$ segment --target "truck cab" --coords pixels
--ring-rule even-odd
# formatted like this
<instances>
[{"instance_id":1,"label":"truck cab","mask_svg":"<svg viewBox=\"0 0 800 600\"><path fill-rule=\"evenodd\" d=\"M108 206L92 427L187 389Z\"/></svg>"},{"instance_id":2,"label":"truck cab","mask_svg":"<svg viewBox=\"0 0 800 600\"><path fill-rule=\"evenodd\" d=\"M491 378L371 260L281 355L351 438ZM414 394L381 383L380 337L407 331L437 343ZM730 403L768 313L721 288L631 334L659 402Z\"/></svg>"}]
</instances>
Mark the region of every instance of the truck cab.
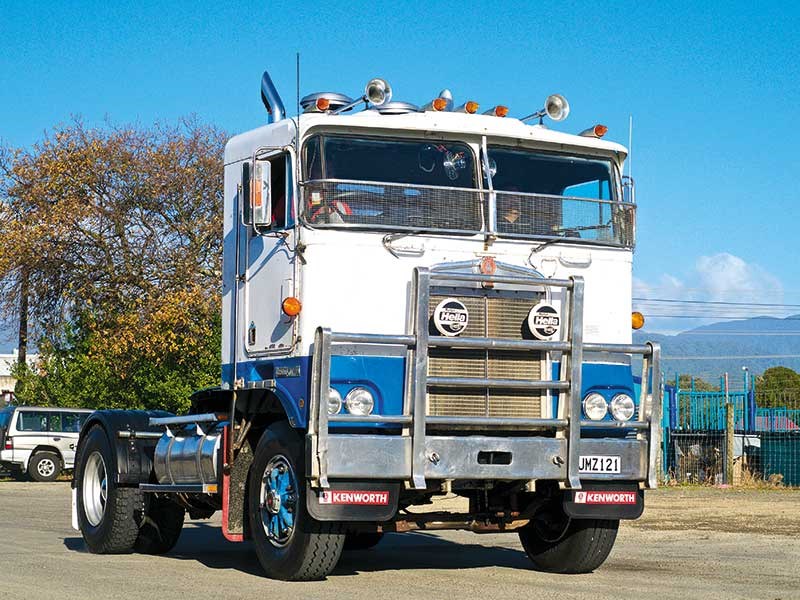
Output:
<instances>
[{"instance_id":1,"label":"truck cab","mask_svg":"<svg viewBox=\"0 0 800 600\"><path fill-rule=\"evenodd\" d=\"M303 113L289 119L267 72L261 93L271 123L230 139L225 150L222 377L220 387L195 394L190 416L101 413L87 424L79 455L90 470L76 476L76 519L91 548L107 549L102 528L108 507L93 512L92 483L113 470L120 490L136 490L153 516L172 504L199 515L222 509L224 535L231 540L251 539L267 575L281 579L317 579L330 573L344 548L370 546L386 532L450 528L517 533L536 567L553 572L588 572L602 564L612 548L619 520L641 515L645 489L655 487L660 399L659 347L631 344L631 288L636 209L632 181L622 175L626 148L603 138L605 127L594 125L577 136L548 129L544 119L563 120L570 110L563 96L549 96L543 109L519 120L498 105L482 113L472 100L456 106L446 89L422 107L391 100L391 87L383 79L370 80L361 98L318 92L302 98ZM442 493L461 495L469 509L452 514L412 512ZM131 467L130 453L103 452L119 443L120 435L146 459ZM634 387L633 365L640 365L641 386Z\"/></svg>"}]
</instances>

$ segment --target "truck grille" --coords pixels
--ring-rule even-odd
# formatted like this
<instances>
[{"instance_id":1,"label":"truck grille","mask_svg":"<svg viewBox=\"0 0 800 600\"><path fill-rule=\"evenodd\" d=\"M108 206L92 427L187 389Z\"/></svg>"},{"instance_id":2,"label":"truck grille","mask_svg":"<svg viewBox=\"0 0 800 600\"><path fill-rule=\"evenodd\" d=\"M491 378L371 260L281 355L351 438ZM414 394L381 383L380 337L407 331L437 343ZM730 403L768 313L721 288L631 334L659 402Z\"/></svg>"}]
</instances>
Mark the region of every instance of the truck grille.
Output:
<instances>
[{"instance_id":1,"label":"truck grille","mask_svg":"<svg viewBox=\"0 0 800 600\"><path fill-rule=\"evenodd\" d=\"M468 326L461 336L515 339L531 339L525 322L531 307L543 296L531 293L526 294L506 293L488 290L480 295L452 293L431 295L429 312L430 316L439 302L450 297L458 298L470 312ZM519 352L496 350L472 350L441 348L430 348L428 374L433 377L463 377L541 380L544 356L541 352ZM431 387L428 396L428 414L434 416L506 417L537 418L541 416L542 392L526 390L496 390L469 388L441 388ZM439 335L433 329L430 335Z\"/></svg>"}]
</instances>

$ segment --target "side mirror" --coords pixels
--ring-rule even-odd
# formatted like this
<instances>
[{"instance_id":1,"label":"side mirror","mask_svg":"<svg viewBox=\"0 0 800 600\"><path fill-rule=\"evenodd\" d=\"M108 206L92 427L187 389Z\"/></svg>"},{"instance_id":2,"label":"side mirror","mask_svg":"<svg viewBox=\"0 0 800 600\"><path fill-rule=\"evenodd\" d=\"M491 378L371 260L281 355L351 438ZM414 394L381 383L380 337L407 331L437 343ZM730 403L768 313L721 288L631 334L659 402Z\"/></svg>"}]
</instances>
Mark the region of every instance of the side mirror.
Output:
<instances>
[{"instance_id":1,"label":"side mirror","mask_svg":"<svg viewBox=\"0 0 800 600\"><path fill-rule=\"evenodd\" d=\"M628 203L635 204L635 183L633 179L629 176L622 176L622 201Z\"/></svg>"},{"instance_id":2,"label":"side mirror","mask_svg":"<svg viewBox=\"0 0 800 600\"><path fill-rule=\"evenodd\" d=\"M271 163L267 160L254 160L253 176L251 182L250 205L250 214L252 218L252 225L271 227L271 208L272 204L271 193Z\"/></svg>"}]
</instances>

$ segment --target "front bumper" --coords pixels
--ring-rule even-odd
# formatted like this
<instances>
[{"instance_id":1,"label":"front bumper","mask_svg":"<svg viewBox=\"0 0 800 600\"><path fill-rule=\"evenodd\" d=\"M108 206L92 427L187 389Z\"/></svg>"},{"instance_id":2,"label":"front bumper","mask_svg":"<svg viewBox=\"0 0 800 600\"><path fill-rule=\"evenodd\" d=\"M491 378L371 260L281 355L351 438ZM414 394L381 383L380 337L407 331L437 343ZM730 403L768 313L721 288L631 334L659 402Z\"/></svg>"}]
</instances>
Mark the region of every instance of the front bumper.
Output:
<instances>
[{"instance_id":1,"label":"front bumper","mask_svg":"<svg viewBox=\"0 0 800 600\"><path fill-rule=\"evenodd\" d=\"M402 480L418 490L427 488L426 480L557 480L570 489L581 489L581 480L644 482L646 487L656 487L657 462L660 434L660 350L658 344L633 345L584 343L582 338L583 280L578 276L564 281L515 276L495 276L415 268L412 290L412 312L407 335L388 335L337 333L319 327L314 341L309 428L307 446L310 484L315 488L328 488L330 478L387 479ZM431 281L441 286L472 285L505 285L542 288L555 287L566 290L568 323L564 341L551 341L429 336L429 306ZM403 415L358 417L351 415L328 415L326 398L330 384L332 347L338 344L354 344L406 346L408 353ZM637 420L623 423L581 421L583 352L639 354L643 357L641 395ZM561 357L560 377L552 380L530 380L471 377L435 377L428 374L428 351L429 347L559 353ZM555 418L442 417L428 415L428 390L432 387L539 390L558 391L558 407ZM580 456L620 456L620 473L598 475L579 472ZM400 434L377 435L331 432L328 423L393 424ZM583 437L581 432L611 427L625 431L625 438ZM446 428L469 430L463 435L436 435ZM499 435L512 430L514 435Z\"/></svg>"},{"instance_id":2,"label":"front bumper","mask_svg":"<svg viewBox=\"0 0 800 600\"><path fill-rule=\"evenodd\" d=\"M425 440L424 478L432 480L529 480L536 479L566 481L568 476L567 464L568 446L565 438L468 436L429 436ZM329 436L327 473L329 478L409 480L412 472L412 441L410 436L337 434ZM647 442L643 440L593 438L581 440L580 453L587 455L620 456L620 474L580 474L580 480L607 481L611 480L646 481L648 472ZM504 464L487 464L487 457L502 455Z\"/></svg>"}]
</instances>

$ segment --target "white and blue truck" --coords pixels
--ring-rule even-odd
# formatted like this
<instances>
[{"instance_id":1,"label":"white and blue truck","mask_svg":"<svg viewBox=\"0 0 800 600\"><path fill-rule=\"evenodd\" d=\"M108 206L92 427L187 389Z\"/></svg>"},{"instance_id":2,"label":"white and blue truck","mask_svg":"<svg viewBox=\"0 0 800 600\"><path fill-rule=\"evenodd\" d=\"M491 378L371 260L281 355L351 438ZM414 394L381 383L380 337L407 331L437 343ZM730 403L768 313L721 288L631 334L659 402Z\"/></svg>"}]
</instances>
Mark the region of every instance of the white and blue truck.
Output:
<instances>
[{"instance_id":1,"label":"white and blue truck","mask_svg":"<svg viewBox=\"0 0 800 600\"><path fill-rule=\"evenodd\" d=\"M166 552L177 542L185 517L206 518L221 510L223 535L230 541L251 540L267 576L287 580L321 579L332 572L343 550L374 547L386 532L447 529L516 533L536 569L561 573L589 572L602 564L612 550L620 519L636 519L644 508L644 489L655 488L661 399L658 345L632 345L632 328L642 323L631 302L636 207L631 179L622 175L627 149L602 138L607 128L598 124L576 135L548 129L544 119L563 120L570 110L563 95L548 96L543 109L517 119L501 104L482 111L473 100L457 105L446 89L422 107L394 100L388 82L373 78L360 98L327 92L304 96L297 117L290 118L267 72L260 87L270 123L230 139L225 150L222 385L195 393L189 415L113 410L94 412L81 430L73 489L73 523L93 553ZM464 498L456 512L419 510L443 493ZM634 386L634 365L643 380Z\"/></svg>"}]
</instances>

